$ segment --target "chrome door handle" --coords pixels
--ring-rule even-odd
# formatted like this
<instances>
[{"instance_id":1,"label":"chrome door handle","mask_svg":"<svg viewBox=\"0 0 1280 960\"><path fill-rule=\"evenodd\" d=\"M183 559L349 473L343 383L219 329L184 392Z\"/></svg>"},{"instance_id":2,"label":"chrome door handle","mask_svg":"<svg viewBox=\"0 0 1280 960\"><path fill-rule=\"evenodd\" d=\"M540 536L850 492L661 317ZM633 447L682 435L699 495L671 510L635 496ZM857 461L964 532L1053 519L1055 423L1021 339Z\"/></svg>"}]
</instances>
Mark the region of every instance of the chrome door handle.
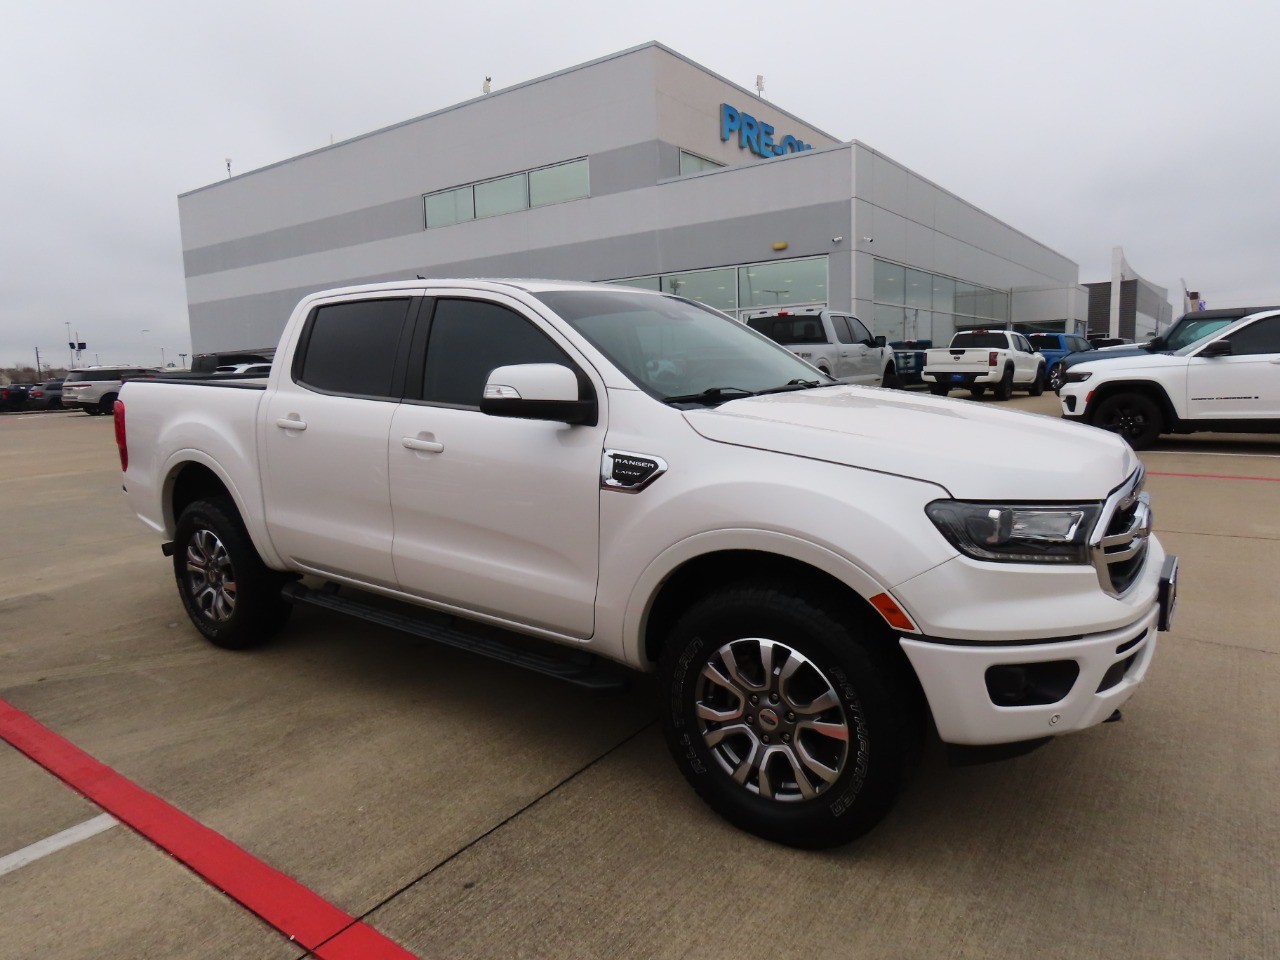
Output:
<instances>
[{"instance_id":1,"label":"chrome door handle","mask_svg":"<svg viewBox=\"0 0 1280 960\"><path fill-rule=\"evenodd\" d=\"M438 453L443 451L444 447L442 443L410 437L402 437L402 443L405 448L412 450L426 452Z\"/></svg>"},{"instance_id":2,"label":"chrome door handle","mask_svg":"<svg viewBox=\"0 0 1280 960\"><path fill-rule=\"evenodd\" d=\"M276 421L277 426L286 430L295 431L304 431L308 428L306 422L300 419L282 418L278 418Z\"/></svg>"}]
</instances>

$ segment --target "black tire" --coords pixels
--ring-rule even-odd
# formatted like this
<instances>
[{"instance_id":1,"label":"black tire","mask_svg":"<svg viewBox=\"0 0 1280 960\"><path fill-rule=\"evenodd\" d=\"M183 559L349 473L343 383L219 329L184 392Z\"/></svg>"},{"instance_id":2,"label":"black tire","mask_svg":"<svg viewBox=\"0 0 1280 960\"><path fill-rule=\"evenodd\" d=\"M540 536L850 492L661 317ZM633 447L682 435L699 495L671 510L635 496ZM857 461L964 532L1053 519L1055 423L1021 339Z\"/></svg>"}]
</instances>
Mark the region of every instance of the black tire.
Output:
<instances>
[{"instance_id":1,"label":"black tire","mask_svg":"<svg viewBox=\"0 0 1280 960\"><path fill-rule=\"evenodd\" d=\"M969 387L971 397L975 399L981 398L986 392L986 384L974 384Z\"/></svg>"},{"instance_id":2,"label":"black tire","mask_svg":"<svg viewBox=\"0 0 1280 960\"><path fill-rule=\"evenodd\" d=\"M1135 450L1147 449L1158 438L1164 427L1164 419L1159 405L1148 396L1138 393L1116 393L1101 401L1091 419L1093 425L1118 434Z\"/></svg>"},{"instance_id":3,"label":"black tire","mask_svg":"<svg viewBox=\"0 0 1280 960\"><path fill-rule=\"evenodd\" d=\"M1043 394L1045 386L1045 371L1043 365L1037 367L1033 380L1028 389L1028 395L1032 397L1037 397Z\"/></svg>"},{"instance_id":4,"label":"black tire","mask_svg":"<svg viewBox=\"0 0 1280 960\"><path fill-rule=\"evenodd\" d=\"M114 415L114 403L117 398L117 394L111 393L101 397L97 405L97 413L101 415Z\"/></svg>"},{"instance_id":5,"label":"black tire","mask_svg":"<svg viewBox=\"0 0 1280 960\"><path fill-rule=\"evenodd\" d=\"M882 379L882 387L889 389L899 389L902 385L900 380L897 374L895 365L891 363L885 369Z\"/></svg>"},{"instance_id":6,"label":"black tire","mask_svg":"<svg viewBox=\"0 0 1280 960\"><path fill-rule=\"evenodd\" d=\"M287 620L292 606L282 599L280 591L288 576L268 569L258 555L230 497L222 496L189 504L178 521L174 543L173 564L179 594L192 623L212 644L229 649L243 649L260 645L277 633Z\"/></svg>"},{"instance_id":7,"label":"black tire","mask_svg":"<svg viewBox=\"0 0 1280 960\"><path fill-rule=\"evenodd\" d=\"M948 396L950 389L949 385L942 383L929 383L929 392L935 396Z\"/></svg>"},{"instance_id":8,"label":"black tire","mask_svg":"<svg viewBox=\"0 0 1280 960\"><path fill-rule=\"evenodd\" d=\"M1005 365L1000 381L996 385L994 389L994 396L996 400L1002 401L1006 401L1010 399L1012 395L1014 386L1014 371L1012 366Z\"/></svg>"},{"instance_id":9,"label":"black tire","mask_svg":"<svg viewBox=\"0 0 1280 960\"><path fill-rule=\"evenodd\" d=\"M710 808L738 827L769 840L800 848L819 849L847 843L874 827L891 808L919 753L924 715L919 699L889 647L878 647L858 621L839 606L805 596L800 586L762 582L732 586L701 599L682 616L670 635L659 664L661 715L668 746L685 777Z\"/></svg>"},{"instance_id":10,"label":"black tire","mask_svg":"<svg viewBox=\"0 0 1280 960\"><path fill-rule=\"evenodd\" d=\"M1049 389L1056 393L1060 390L1065 381L1065 364L1059 361L1050 368L1048 379L1048 385Z\"/></svg>"},{"instance_id":11,"label":"black tire","mask_svg":"<svg viewBox=\"0 0 1280 960\"><path fill-rule=\"evenodd\" d=\"M103 412L97 404L90 406L83 406L82 409L87 415L94 416L99 416L103 414Z\"/></svg>"}]
</instances>

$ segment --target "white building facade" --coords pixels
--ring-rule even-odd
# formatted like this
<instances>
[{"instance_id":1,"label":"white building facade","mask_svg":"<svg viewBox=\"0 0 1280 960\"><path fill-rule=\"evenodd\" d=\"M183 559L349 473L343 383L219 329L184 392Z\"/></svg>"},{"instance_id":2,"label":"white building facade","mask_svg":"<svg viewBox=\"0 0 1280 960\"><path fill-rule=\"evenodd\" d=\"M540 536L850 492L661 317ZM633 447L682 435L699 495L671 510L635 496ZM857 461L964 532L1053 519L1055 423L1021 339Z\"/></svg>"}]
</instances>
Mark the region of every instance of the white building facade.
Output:
<instances>
[{"instance_id":1,"label":"white building facade","mask_svg":"<svg viewBox=\"0 0 1280 960\"><path fill-rule=\"evenodd\" d=\"M193 348L198 352L273 346L297 300L315 289L423 275L534 277L625 282L679 293L735 315L763 307L824 303L856 314L889 340L947 340L958 326L1018 324L1083 333L1089 303L1075 263L862 143L841 141L657 43L650 43L186 193L178 198Z\"/></svg>"}]
</instances>

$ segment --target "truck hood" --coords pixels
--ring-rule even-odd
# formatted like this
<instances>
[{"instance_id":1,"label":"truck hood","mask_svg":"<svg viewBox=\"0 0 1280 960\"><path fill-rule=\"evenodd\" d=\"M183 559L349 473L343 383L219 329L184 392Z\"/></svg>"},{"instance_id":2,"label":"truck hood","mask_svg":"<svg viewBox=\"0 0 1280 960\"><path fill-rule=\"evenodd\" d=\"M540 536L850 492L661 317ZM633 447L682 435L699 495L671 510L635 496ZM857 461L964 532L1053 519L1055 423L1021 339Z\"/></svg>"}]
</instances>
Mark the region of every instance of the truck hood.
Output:
<instances>
[{"instance_id":1,"label":"truck hood","mask_svg":"<svg viewBox=\"0 0 1280 960\"><path fill-rule=\"evenodd\" d=\"M1092 360L1075 364L1071 368L1073 372L1082 372L1100 370L1111 376L1120 375L1129 370L1149 372L1153 370L1188 366L1189 358L1183 355L1166 353L1144 353L1137 355L1126 355L1119 357L1114 357L1103 354Z\"/></svg>"},{"instance_id":2,"label":"truck hood","mask_svg":"<svg viewBox=\"0 0 1280 960\"><path fill-rule=\"evenodd\" d=\"M835 463L932 482L961 499L1040 501L1090 501L1103 499L1137 467L1137 456L1120 438L1099 429L1018 411L998 410L975 402L916 395L872 387L839 386L732 400L717 407L684 412L693 430L713 441Z\"/></svg>"}]
</instances>

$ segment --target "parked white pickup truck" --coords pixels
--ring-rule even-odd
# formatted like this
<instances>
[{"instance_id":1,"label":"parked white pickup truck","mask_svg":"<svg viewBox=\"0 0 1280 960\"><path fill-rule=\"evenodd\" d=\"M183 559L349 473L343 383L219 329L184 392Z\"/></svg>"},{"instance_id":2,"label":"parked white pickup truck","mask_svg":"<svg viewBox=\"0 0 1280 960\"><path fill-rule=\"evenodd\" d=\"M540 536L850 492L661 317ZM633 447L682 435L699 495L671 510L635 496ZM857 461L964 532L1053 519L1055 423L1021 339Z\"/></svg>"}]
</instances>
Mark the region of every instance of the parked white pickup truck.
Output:
<instances>
[{"instance_id":1,"label":"parked white pickup truck","mask_svg":"<svg viewBox=\"0 0 1280 960\"><path fill-rule=\"evenodd\" d=\"M1172 353L1148 353L1108 358L1099 350L1100 359L1075 364L1067 369L1059 395L1063 416L1120 434L1135 450L1148 447L1163 433L1190 433L1200 431L1280 433L1280 311L1273 310L1205 326L1211 332Z\"/></svg>"},{"instance_id":2,"label":"parked white pickup truck","mask_svg":"<svg viewBox=\"0 0 1280 960\"><path fill-rule=\"evenodd\" d=\"M1014 753L1112 718L1143 679L1175 605L1176 565L1153 535L1141 464L1120 438L1076 424L831 382L767 338L719 312L654 292L571 283L431 280L350 288L306 296L286 325L267 380L130 381L114 409L128 501L172 557L178 592L195 627L217 646L251 647L282 627L292 603L310 602L585 684L608 685L610 662L658 673L662 723L674 759L699 794L727 820L767 838L804 847L834 846L868 831L892 805L931 722L945 743Z\"/></svg>"},{"instance_id":3,"label":"parked white pickup truck","mask_svg":"<svg viewBox=\"0 0 1280 960\"><path fill-rule=\"evenodd\" d=\"M873 335L857 317L820 307L795 307L777 310L760 310L747 313L743 319L747 325L780 344L824 373L841 382L890 387L899 386L895 365L895 352L887 346L885 337Z\"/></svg>"},{"instance_id":4,"label":"parked white pickup truck","mask_svg":"<svg viewBox=\"0 0 1280 960\"><path fill-rule=\"evenodd\" d=\"M990 385L997 400L1008 400L1015 389L1026 390L1032 396L1040 396L1045 386L1045 358L1033 349L1026 337L1017 332L1004 330L973 330L957 332L948 347L927 350L922 377L934 395L943 396L955 387L968 388L973 397L980 397Z\"/></svg>"}]
</instances>

